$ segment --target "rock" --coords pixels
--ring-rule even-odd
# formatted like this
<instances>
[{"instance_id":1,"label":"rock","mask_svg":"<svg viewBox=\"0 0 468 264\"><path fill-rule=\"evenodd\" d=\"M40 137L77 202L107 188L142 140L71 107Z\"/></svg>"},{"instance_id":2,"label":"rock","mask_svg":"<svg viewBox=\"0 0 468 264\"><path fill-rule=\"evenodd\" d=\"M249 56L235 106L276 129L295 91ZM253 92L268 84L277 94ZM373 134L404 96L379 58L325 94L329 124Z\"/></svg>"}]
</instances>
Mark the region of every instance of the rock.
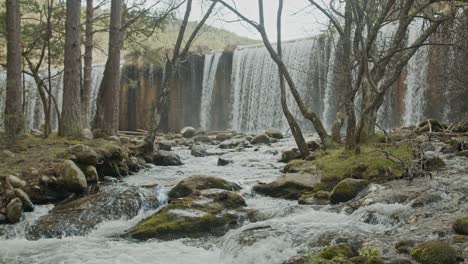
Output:
<instances>
[{"instance_id":1,"label":"rock","mask_svg":"<svg viewBox=\"0 0 468 264\"><path fill-rule=\"evenodd\" d=\"M166 140L162 140L162 141L157 142L157 146L160 150L171 151L171 150L173 143L170 141Z\"/></svg>"},{"instance_id":2,"label":"rock","mask_svg":"<svg viewBox=\"0 0 468 264\"><path fill-rule=\"evenodd\" d=\"M98 175L98 171L97 173L96 167L95 167L91 165L87 165L87 166L82 167L82 170L86 178L87 183L97 183L99 178Z\"/></svg>"},{"instance_id":3,"label":"rock","mask_svg":"<svg viewBox=\"0 0 468 264\"><path fill-rule=\"evenodd\" d=\"M300 158L300 154L298 150L297 149L293 149L291 150L287 150L282 153L282 156L280 160L278 161L287 163L292 160L298 159Z\"/></svg>"},{"instance_id":4,"label":"rock","mask_svg":"<svg viewBox=\"0 0 468 264\"><path fill-rule=\"evenodd\" d=\"M14 192L16 197L20 199L22 203L23 208L25 212L30 212L34 210L34 206L30 198L27 193L20 189L15 189Z\"/></svg>"},{"instance_id":5,"label":"rock","mask_svg":"<svg viewBox=\"0 0 468 264\"><path fill-rule=\"evenodd\" d=\"M203 147L199 145L192 145L191 148L191 155L195 156L196 157L203 157L207 156L207 150Z\"/></svg>"},{"instance_id":6,"label":"rock","mask_svg":"<svg viewBox=\"0 0 468 264\"><path fill-rule=\"evenodd\" d=\"M468 150L463 150L461 151L456 154L457 156L468 157Z\"/></svg>"},{"instance_id":7,"label":"rock","mask_svg":"<svg viewBox=\"0 0 468 264\"><path fill-rule=\"evenodd\" d=\"M456 152L456 150L453 146L449 145L444 145L441 149L440 151L445 154L454 153Z\"/></svg>"},{"instance_id":8,"label":"rock","mask_svg":"<svg viewBox=\"0 0 468 264\"><path fill-rule=\"evenodd\" d=\"M321 148L321 145L315 141L311 140L309 141L306 142L306 143L308 147L309 150L311 151L315 151Z\"/></svg>"},{"instance_id":9,"label":"rock","mask_svg":"<svg viewBox=\"0 0 468 264\"><path fill-rule=\"evenodd\" d=\"M228 182L223 179L215 177L197 175L186 178L181 181L174 187L170 191L168 195L170 199L176 198L180 198L188 196L195 192L207 189L220 189L232 191L236 191L240 189L238 185Z\"/></svg>"},{"instance_id":10,"label":"rock","mask_svg":"<svg viewBox=\"0 0 468 264\"><path fill-rule=\"evenodd\" d=\"M16 155L12 152L8 150L3 150L2 152L2 156L10 158L14 158L15 156Z\"/></svg>"},{"instance_id":11,"label":"rock","mask_svg":"<svg viewBox=\"0 0 468 264\"><path fill-rule=\"evenodd\" d=\"M121 144L121 141L119 137L117 136L110 136L106 139L108 140L116 143Z\"/></svg>"},{"instance_id":12,"label":"rock","mask_svg":"<svg viewBox=\"0 0 468 264\"><path fill-rule=\"evenodd\" d=\"M468 235L468 217L457 218L453 225L453 228L456 233L462 235Z\"/></svg>"},{"instance_id":13,"label":"rock","mask_svg":"<svg viewBox=\"0 0 468 264\"><path fill-rule=\"evenodd\" d=\"M222 133L218 134L215 136L215 140L223 142L221 141L223 141L231 139L234 135L234 134L230 132L225 132L227 133Z\"/></svg>"},{"instance_id":14,"label":"rock","mask_svg":"<svg viewBox=\"0 0 468 264\"><path fill-rule=\"evenodd\" d=\"M394 259L389 262L387 263L390 264L412 264L412 262L410 260L406 259Z\"/></svg>"},{"instance_id":15,"label":"rock","mask_svg":"<svg viewBox=\"0 0 468 264\"><path fill-rule=\"evenodd\" d=\"M431 151L435 151L436 149L436 147L430 142L424 142L420 144L421 149L425 152Z\"/></svg>"},{"instance_id":16,"label":"rock","mask_svg":"<svg viewBox=\"0 0 468 264\"><path fill-rule=\"evenodd\" d=\"M20 221L23 211L23 206L21 200L18 198L13 198L8 204L6 208L6 216L9 222L14 224Z\"/></svg>"},{"instance_id":17,"label":"rock","mask_svg":"<svg viewBox=\"0 0 468 264\"><path fill-rule=\"evenodd\" d=\"M91 130L89 129L83 129L81 132L81 137L88 140L92 140L94 137L94 136Z\"/></svg>"},{"instance_id":18,"label":"rock","mask_svg":"<svg viewBox=\"0 0 468 264\"><path fill-rule=\"evenodd\" d=\"M71 154L70 159L78 163L83 164L96 166L99 160L99 156L97 152L95 150L88 146L82 144L78 144L71 147L67 150L67 152L70 156Z\"/></svg>"},{"instance_id":19,"label":"rock","mask_svg":"<svg viewBox=\"0 0 468 264\"><path fill-rule=\"evenodd\" d=\"M440 158L436 156L433 157L429 158L428 158L424 161L424 165L426 169L431 171L438 170L446 166L445 162Z\"/></svg>"},{"instance_id":20,"label":"rock","mask_svg":"<svg viewBox=\"0 0 468 264\"><path fill-rule=\"evenodd\" d=\"M321 258L329 260L340 259L347 259L352 257L357 256L357 252L350 246L348 244L340 243L342 244L337 244L326 247L318 254L318 257Z\"/></svg>"},{"instance_id":21,"label":"rock","mask_svg":"<svg viewBox=\"0 0 468 264\"><path fill-rule=\"evenodd\" d=\"M250 141L250 143L255 145L260 144L269 144L271 141L269 137L265 134L261 134L256 136Z\"/></svg>"},{"instance_id":22,"label":"rock","mask_svg":"<svg viewBox=\"0 0 468 264\"><path fill-rule=\"evenodd\" d=\"M411 250L410 255L413 258L417 261L422 264L453 264L457 263L457 254L455 250L447 243L439 240L433 240L425 242L419 244Z\"/></svg>"},{"instance_id":23,"label":"rock","mask_svg":"<svg viewBox=\"0 0 468 264\"><path fill-rule=\"evenodd\" d=\"M253 187L253 190L258 193L264 195L277 198L281 198L295 200L300 198L303 194L314 191L314 187L310 185L307 185L303 183L291 180L278 180L267 184L261 183Z\"/></svg>"},{"instance_id":24,"label":"rock","mask_svg":"<svg viewBox=\"0 0 468 264\"><path fill-rule=\"evenodd\" d=\"M71 192L77 193L81 193L86 191L87 187L87 183L86 178L84 174L74 162L70 160L67 160L63 162L62 174L62 179L64 186L65 189Z\"/></svg>"},{"instance_id":25,"label":"rock","mask_svg":"<svg viewBox=\"0 0 468 264\"><path fill-rule=\"evenodd\" d=\"M177 154L168 151L160 150L154 155L153 160L153 164L160 166L178 166L182 165L180 158Z\"/></svg>"},{"instance_id":26,"label":"rock","mask_svg":"<svg viewBox=\"0 0 468 264\"><path fill-rule=\"evenodd\" d=\"M5 214L1 213L0 214L0 224L4 224L8 222L8 220Z\"/></svg>"},{"instance_id":27,"label":"rock","mask_svg":"<svg viewBox=\"0 0 468 264\"><path fill-rule=\"evenodd\" d=\"M220 158L219 157L217 164L219 166L225 166L231 163L233 163L233 161L231 160Z\"/></svg>"},{"instance_id":28,"label":"rock","mask_svg":"<svg viewBox=\"0 0 468 264\"><path fill-rule=\"evenodd\" d=\"M300 204L307 205L324 205L329 203L329 193L325 191L319 191L315 193L308 193L304 194L298 199L298 203Z\"/></svg>"},{"instance_id":29,"label":"rock","mask_svg":"<svg viewBox=\"0 0 468 264\"><path fill-rule=\"evenodd\" d=\"M276 129L269 129L265 131L265 133L268 137L278 139L282 139L284 138L283 134L280 130Z\"/></svg>"},{"instance_id":30,"label":"rock","mask_svg":"<svg viewBox=\"0 0 468 264\"><path fill-rule=\"evenodd\" d=\"M413 240L403 240L399 242L395 245L395 247L396 251L401 254L409 254L413 248L414 248L417 243L417 241Z\"/></svg>"},{"instance_id":31,"label":"rock","mask_svg":"<svg viewBox=\"0 0 468 264\"><path fill-rule=\"evenodd\" d=\"M356 256L350 258L349 261L354 264L385 264L384 260L378 256Z\"/></svg>"},{"instance_id":32,"label":"rock","mask_svg":"<svg viewBox=\"0 0 468 264\"><path fill-rule=\"evenodd\" d=\"M242 207L246 206L244 199L236 193L224 190L214 189L206 189L197 194L179 199L173 199L168 206L142 221L134 227L130 229L127 235L133 238L143 240L154 238L169 240L188 237L197 237L209 235L220 236L224 234L230 229L238 226L246 219Z\"/></svg>"},{"instance_id":33,"label":"rock","mask_svg":"<svg viewBox=\"0 0 468 264\"><path fill-rule=\"evenodd\" d=\"M417 208L421 207L434 203L438 202L442 200L442 198L439 194L433 193L423 193L414 199L411 205L413 208Z\"/></svg>"},{"instance_id":34,"label":"rock","mask_svg":"<svg viewBox=\"0 0 468 264\"><path fill-rule=\"evenodd\" d=\"M21 188L25 187L27 183L24 181L15 176L11 175L7 176L7 181L9 181L9 182L13 188Z\"/></svg>"},{"instance_id":35,"label":"rock","mask_svg":"<svg viewBox=\"0 0 468 264\"><path fill-rule=\"evenodd\" d=\"M101 191L90 195L73 200L64 202L59 204L55 207L46 215L41 217L35 222L26 235L27 239L52 238L60 238L64 236L84 236L90 232L99 224L105 221L116 220L128 220L133 218L139 214L142 210L149 210L157 208L160 204L155 195L156 187L150 188L143 188L132 186L123 185L119 183L101 186Z\"/></svg>"},{"instance_id":36,"label":"rock","mask_svg":"<svg viewBox=\"0 0 468 264\"><path fill-rule=\"evenodd\" d=\"M338 183L333 189L330 195L330 202L333 204L337 204L339 203L348 201L352 199L358 195L367 185L367 181L363 180L347 178Z\"/></svg>"},{"instance_id":37,"label":"rock","mask_svg":"<svg viewBox=\"0 0 468 264\"><path fill-rule=\"evenodd\" d=\"M210 137L206 135L198 135L194 137L193 136L193 140L196 142L206 143L209 144L213 143L213 139Z\"/></svg>"},{"instance_id":38,"label":"rock","mask_svg":"<svg viewBox=\"0 0 468 264\"><path fill-rule=\"evenodd\" d=\"M226 140L222 142L221 142L219 146L219 148L224 149L234 148L235 147L239 145L239 141L230 140Z\"/></svg>"},{"instance_id":39,"label":"rock","mask_svg":"<svg viewBox=\"0 0 468 264\"><path fill-rule=\"evenodd\" d=\"M196 130L192 127L187 126L187 127L182 128L180 132L184 138L191 138L195 136L196 132Z\"/></svg>"}]
</instances>

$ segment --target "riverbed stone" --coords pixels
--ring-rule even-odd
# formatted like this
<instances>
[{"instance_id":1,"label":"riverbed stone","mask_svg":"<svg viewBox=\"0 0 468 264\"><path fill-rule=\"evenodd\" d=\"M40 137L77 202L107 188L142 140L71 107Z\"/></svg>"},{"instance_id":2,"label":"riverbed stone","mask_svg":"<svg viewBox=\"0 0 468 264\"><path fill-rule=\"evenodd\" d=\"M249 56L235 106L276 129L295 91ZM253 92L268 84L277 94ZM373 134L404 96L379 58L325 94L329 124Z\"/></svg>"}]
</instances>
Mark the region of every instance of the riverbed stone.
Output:
<instances>
[{"instance_id":1,"label":"riverbed stone","mask_svg":"<svg viewBox=\"0 0 468 264\"><path fill-rule=\"evenodd\" d=\"M82 170L85 175L87 183L97 183L99 178L98 175L98 173L95 166L91 165L87 165L82 167Z\"/></svg>"},{"instance_id":2,"label":"riverbed stone","mask_svg":"<svg viewBox=\"0 0 468 264\"><path fill-rule=\"evenodd\" d=\"M446 163L439 157L435 156L433 157L427 158L424 163L426 169L432 171L438 170L446 166Z\"/></svg>"},{"instance_id":3,"label":"riverbed stone","mask_svg":"<svg viewBox=\"0 0 468 264\"><path fill-rule=\"evenodd\" d=\"M192 127L188 126L183 128L182 128L180 132L184 138L191 138L195 136L196 134L196 129Z\"/></svg>"},{"instance_id":4,"label":"riverbed stone","mask_svg":"<svg viewBox=\"0 0 468 264\"><path fill-rule=\"evenodd\" d=\"M41 217L35 222L26 235L27 238L35 240L41 238L60 238L64 236L82 236L91 232L100 222L112 220L126 220L131 219L139 214L143 210L149 210L157 208L160 204L155 195L156 187L143 188L115 183L117 184L108 184L101 187L99 192L84 197L62 202L55 207L46 215Z\"/></svg>"},{"instance_id":5,"label":"riverbed stone","mask_svg":"<svg viewBox=\"0 0 468 264\"><path fill-rule=\"evenodd\" d=\"M95 150L88 146L82 144L78 144L71 147L66 152L70 155L70 159L78 163L90 165L94 165L94 166L98 163L99 159L99 155L98 154Z\"/></svg>"},{"instance_id":6,"label":"riverbed stone","mask_svg":"<svg viewBox=\"0 0 468 264\"><path fill-rule=\"evenodd\" d=\"M333 204L337 204L339 203L348 201L354 198L367 186L368 182L364 180L348 178L346 179L345 179L340 182L335 186L330 194L330 202Z\"/></svg>"},{"instance_id":7,"label":"riverbed stone","mask_svg":"<svg viewBox=\"0 0 468 264\"><path fill-rule=\"evenodd\" d=\"M350 245L343 243L339 243L341 244L337 244L326 247L318 254L318 257L324 259L328 260L341 259L347 259L352 257L357 256L357 252Z\"/></svg>"},{"instance_id":8,"label":"riverbed stone","mask_svg":"<svg viewBox=\"0 0 468 264\"><path fill-rule=\"evenodd\" d=\"M30 212L34 210L34 206L28 194L21 189L15 189L14 192L16 197L20 199L22 203L23 209L26 212Z\"/></svg>"},{"instance_id":9,"label":"riverbed stone","mask_svg":"<svg viewBox=\"0 0 468 264\"><path fill-rule=\"evenodd\" d=\"M284 178L277 180L270 183L260 183L254 186L253 189L256 193L272 197L279 198L295 200L299 198L306 193L310 193L314 190L314 186L310 184L307 184L298 180L289 178Z\"/></svg>"},{"instance_id":10,"label":"riverbed stone","mask_svg":"<svg viewBox=\"0 0 468 264\"><path fill-rule=\"evenodd\" d=\"M191 155L195 156L196 157L203 157L207 156L207 151L203 146L199 145L192 145L191 148Z\"/></svg>"},{"instance_id":11,"label":"riverbed stone","mask_svg":"<svg viewBox=\"0 0 468 264\"><path fill-rule=\"evenodd\" d=\"M298 150L299 149L290 149L292 150L287 150L282 152L281 159L278 161L287 163L292 160L298 159L300 158L300 154Z\"/></svg>"},{"instance_id":12,"label":"riverbed stone","mask_svg":"<svg viewBox=\"0 0 468 264\"><path fill-rule=\"evenodd\" d=\"M232 163L234 162L231 160L226 159L222 158L219 158L217 164L219 166L225 166Z\"/></svg>"},{"instance_id":13,"label":"riverbed stone","mask_svg":"<svg viewBox=\"0 0 468 264\"><path fill-rule=\"evenodd\" d=\"M417 261L422 264L453 264L457 263L457 252L447 243L443 241L439 240L433 240L425 242L416 245L411 251L409 255Z\"/></svg>"},{"instance_id":14,"label":"riverbed stone","mask_svg":"<svg viewBox=\"0 0 468 264\"><path fill-rule=\"evenodd\" d=\"M71 192L77 193L81 193L87 190L87 183L86 178L84 174L76 164L71 160L67 160L63 162L62 174L62 178L63 184L65 189Z\"/></svg>"},{"instance_id":15,"label":"riverbed stone","mask_svg":"<svg viewBox=\"0 0 468 264\"><path fill-rule=\"evenodd\" d=\"M468 217L462 217L457 219L456 219L453 225L453 228L456 233L462 235L467 235L468 237Z\"/></svg>"},{"instance_id":16,"label":"riverbed stone","mask_svg":"<svg viewBox=\"0 0 468 264\"><path fill-rule=\"evenodd\" d=\"M156 143L156 144L158 148L158 149L167 151L171 151L172 147L175 143L174 141L164 140L162 140Z\"/></svg>"},{"instance_id":17,"label":"riverbed stone","mask_svg":"<svg viewBox=\"0 0 468 264\"><path fill-rule=\"evenodd\" d=\"M178 166L182 165L182 161L178 155L172 152L162 150L158 150L155 154L153 158L153 164L160 166Z\"/></svg>"},{"instance_id":18,"label":"riverbed stone","mask_svg":"<svg viewBox=\"0 0 468 264\"><path fill-rule=\"evenodd\" d=\"M240 189L238 185L229 182L221 178L216 177L199 175L195 175L184 179L178 183L175 187L172 188L168 194L170 199L176 198L180 198L189 196L195 192L207 189L211 189L213 188L227 190L232 191L236 191Z\"/></svg>"},{"instance_id":19,"label":"riverbed stone","mask_svg":"<svg viewBox=\"0 0 468 264\"><path fill-rule=\"evenodd\" d=\"M168 240L189 237L197 237L211 235L220 236L227 232L231 228L238 227L245 219L245 212L241 209L246 206L244 199L239 195L233 192L220 189L207 189L187 197L171 200L168 206L142 221L128 231L127 235L134 239L145 240L153 238Z\"/></svg>"},{"instance_id":20,"label":"riverbed stone","mask_svg":"<svg viewBox=\"0 0 468 264\"><path fill-rule=\"evenodd\" d=\"M20 221L23 211L23 206L21 201L19 198L15 198L11 200L6 207L6 216L9 222L14 224Z\"/></svg>"},{"instance_id":21,"label":"riverbed stone","mask_svg":"<svg viewBox=\"0 0 468 264\"><path fill-rule=\"evenodd\" d=\"M255 145L262 144L268 144L272 141L271 140L266 134L262 134L255 136L251 141L251 143Z\"/></svg>"},{"instance_id":22,"label":"riverbed stone","mask_svg":"<svg viewBox=\"0 0 468 264\"><path fill-rule=\"evenodd\" d=\"M283 139L284 137L283 133L280 130L276 129L269 129L265 131L265 133L268 137L278 139Z\"/></svg>"},{"instance_id":23,"label":"riverbed stone","mask_svg":"<svg viewBox=\"0 0 468 264\"><path fill-rule=\"evenodd\" d=\"M8 177L7 175L7 179L13 188L21 188L25 187L27 183L19 178L13 175L9 175Z\"/></svg>"},{"instance_id":24,"label":"riverbed stone","mask_svg":"<svg viewBox=\"0 0 468 264\"><path fill-rule=\"evenodd\" d=\"M193 137L193 140L196 142L209 144L213 143L213 139L210 137L206 135L195 135L197 136Z\"/></svg>"}]
</instances>

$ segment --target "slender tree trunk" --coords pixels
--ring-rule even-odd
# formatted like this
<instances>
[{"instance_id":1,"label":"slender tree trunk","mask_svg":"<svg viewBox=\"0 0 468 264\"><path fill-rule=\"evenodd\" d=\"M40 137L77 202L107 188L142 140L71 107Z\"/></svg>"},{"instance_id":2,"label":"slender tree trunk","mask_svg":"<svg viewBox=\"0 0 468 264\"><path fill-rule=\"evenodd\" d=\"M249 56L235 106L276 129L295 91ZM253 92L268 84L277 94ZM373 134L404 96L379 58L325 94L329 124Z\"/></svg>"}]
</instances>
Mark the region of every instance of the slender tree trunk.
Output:
<instances>
[{"instance_id":1,"label":"slender tree trunk","mask_svg":"<svg viewBox=\"0 0 468 264\"><path fill-rule=\"evenodd\" d=\"M279 77L280 79L281 99L281 103L282 109L292 133L301 155L301 157L305 159L309 154L309 150L304 138L300 127L296 120L288 108L286 97L286 90L284 77L282 73L278 68ZM281 29L281 22L283 6L283 0L279 0L279 4L277 18L277 51L280 58L282 57L282 47L281 40L282 42Z\"/></svg>"},{"instance_id":2,"label":"slender tree trunk","mask_svg":"<svg viewBox=\"0 0 468 264\"><path fill-rule=\"evenodd\" d=\"M83 88L81 96L82 106L82 110L83 124L84 128L90 128L90 113L92 86L92 72L93 50L93 4L93 0L87 0L86 11L86 20L85 43L84 65L83 82Z\"/></svg>"},{"instance_id":3,"label":"slender tree trunk","mask_svg":"<svg viewBox=\"0 0 468 264\"><path fill-rule=\"evenodd\" d=\"M20 31L20 10L19 1L15 0L6 0L6 19L7 41L7 76L6 93L5 116L5 131L7 136L11 139L15 139L16 137L24 132L24 124L22 107L23 103L22 92L21 73L22 47Z\"/></svg>"},{"instance_id":4,"label":"slender tree trunk","mask_svg":"<svg viewBox=\"0 0 468 264\"><path fill-rule=\"evenodd\" d=\"M52 72L52 63L51 44L51 40L53 36L51 19L52 17L52 12L54 0L47 0L47 32L48 36L47 41L47 55L48 83L48 87L45 88L49 96L46 102L47 106L44 106L45 121L44 134L46 138L49 136L52 131L51 117L52 111L51 112L52 104L51 92L52 86L52 82L51 78ZM44 99L43 102L44 103Z\"/></svg>"},{"instance_id":5,"label":"slender tree trunk","mask_svg":"<svg viewBox=\"0 0 468 264\"><path fill-rule=\"evenodd\" d=\"M80 34L80 20L81 0L66 0L66 17L65 40L64 67L63 102L62 112L59 124L59 136L79 136L82 128L81 105L81 67Z\"/></svg>"},{"instance_id":6,"label":"slender tree trunk","mask_svg":"<svg viewBox=\"0 0 468 264\"><path fill-rule=\"evenodd\" d=\"M122 0L112 0L111 5L111 19L109 37L109 50L103 78L100 88L97 103L97 111L94 120L94 129L98 129L107 134L114 135L118 132L118 123L120 91L120 59L121 37L122 7L123 5Z\"/></svg>"}]
</instances>

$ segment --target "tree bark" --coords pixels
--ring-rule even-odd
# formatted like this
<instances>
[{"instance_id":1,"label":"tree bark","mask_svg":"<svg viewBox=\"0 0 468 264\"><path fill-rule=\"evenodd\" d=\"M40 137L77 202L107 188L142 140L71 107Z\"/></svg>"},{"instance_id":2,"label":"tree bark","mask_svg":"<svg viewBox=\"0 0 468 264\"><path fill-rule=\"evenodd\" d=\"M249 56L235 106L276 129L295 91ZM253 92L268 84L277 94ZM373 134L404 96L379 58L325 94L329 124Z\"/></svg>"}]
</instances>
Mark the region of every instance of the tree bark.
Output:
<instances>
[{"instance_id":1,"label":"tree bark","mask_svg":"<svg viewBox=\"0 0 468 264\"><path fill-rule=\"evenodd\" d=\"M23 103L22 92L21 73L22 46L20 30L20 10L19 1L15 0L6 0L6 19L7 41L7 71L5 113L5 131L8 138L13 139L24 132L24 123L22 107Z\"/></svg>"},{"instance_id":2,"label":"tree bark","mask_svg":"<svg viewBox=\"0 0 468 264\"><path fill-rule=\"evenodd\" d=\"M97 109L94 121L94 129L98 129L106 134L113 135L117 134L118 130L118 125L120 90L120 53L122 37L121 36L122 10L123 3L122 0L112 0L111 5L111 19L109 37L109 49L107 61L105 67L104 74L97 101Z\"/></svg>"},{"instance_id":3,"label":"tree bark","mask_svg":"<svg viewBox=\"0 0 468 264\"><path fill-rule=\"evenodd\" d=\"M81 71L80 30L81 0L66 0L66 17L65 40L64 67L64 78L63 91L63 103L62 112L59 124L59 135L62 136L69 137L80 136L82 127L81 106Z\"/></svg>"},{"instance_id":4,"label":"tree bark","mask_svg":"<svg viewBox=\"0 0 468 264\"><path fill-rule=\"evenodd\" d=\"M292 133L301 155L301 157L305 159L309 154L309 150L304 138L300 127L297 121L291 113L288 107L286 97L286 90L284 77L282 73L278 67L279 78L280 78L281 99L281 103L282 109ZM283 0L279 0L279 4L277 18L277 51L280 58L282 57L282 47L281 24L283 5ZM263 17L263 12L261 12L261 16Z\"/></svg>"},{"instance_id":5,"label":"tree bark","mask_svg":"<svg viewBox=\"0 0 468 264\"><path fill-rule=\"evenodd\" d=\"M90 128L90 114L92 86L92 77L93 47L93 13L94 11L93 0L87 0L86 11L86 18L85 41L84 45L85 47L84 62L83 85L82 93L81 96L82 106L83 128Z\"/></svg>"}]
</instances>

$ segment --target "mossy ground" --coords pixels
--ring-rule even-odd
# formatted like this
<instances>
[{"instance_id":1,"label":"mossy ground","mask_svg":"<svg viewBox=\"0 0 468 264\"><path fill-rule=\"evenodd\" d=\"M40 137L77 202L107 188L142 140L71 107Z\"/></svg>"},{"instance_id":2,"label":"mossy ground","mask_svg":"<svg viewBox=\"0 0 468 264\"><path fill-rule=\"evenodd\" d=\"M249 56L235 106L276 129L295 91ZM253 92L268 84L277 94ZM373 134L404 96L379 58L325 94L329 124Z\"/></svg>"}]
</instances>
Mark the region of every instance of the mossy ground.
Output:
<instances>
[{"instance_id":1,"label":"mossy ground","mask_svg":"<svg viewBox=\"0 0 468 264\"><path fill-rule=\"evenodd\" d=\"M65 151L70 146L78 144L85 144L89 142L85 140L63 138L59 137L55 134L53 134L48 138L39 137L28 135L18 139L15 143L6 142L5 138L0 140L0 150L10 150L14 155L14 157L9 157L5 156L0 159L0 175L7 175L19 173L27 171L33 168L40 170L48 166L56 160L57 155Z\"/></svg>"},{"instance_id":2,"label":"mossy ground","mask_svg":"<svg viewBox=\"0 0 468 264\"><path fill-rule=\"evenodd\" d=\"M401 177L404 172L404 167L401 161L407 164L411 161L413 148L406 144L395 145L382 143L370 143L362 146L359 154L345 150L344 147L327 150L320 150L324 152L311 162L315 164L320 171L321 177L321 184L320 188L330 190L337 183L345 178L351 177L353 172L360 166L366 167L365 171L361 175L363 179L374 182L381 182L392 179Z\"/></svg>"}]
</instances>

